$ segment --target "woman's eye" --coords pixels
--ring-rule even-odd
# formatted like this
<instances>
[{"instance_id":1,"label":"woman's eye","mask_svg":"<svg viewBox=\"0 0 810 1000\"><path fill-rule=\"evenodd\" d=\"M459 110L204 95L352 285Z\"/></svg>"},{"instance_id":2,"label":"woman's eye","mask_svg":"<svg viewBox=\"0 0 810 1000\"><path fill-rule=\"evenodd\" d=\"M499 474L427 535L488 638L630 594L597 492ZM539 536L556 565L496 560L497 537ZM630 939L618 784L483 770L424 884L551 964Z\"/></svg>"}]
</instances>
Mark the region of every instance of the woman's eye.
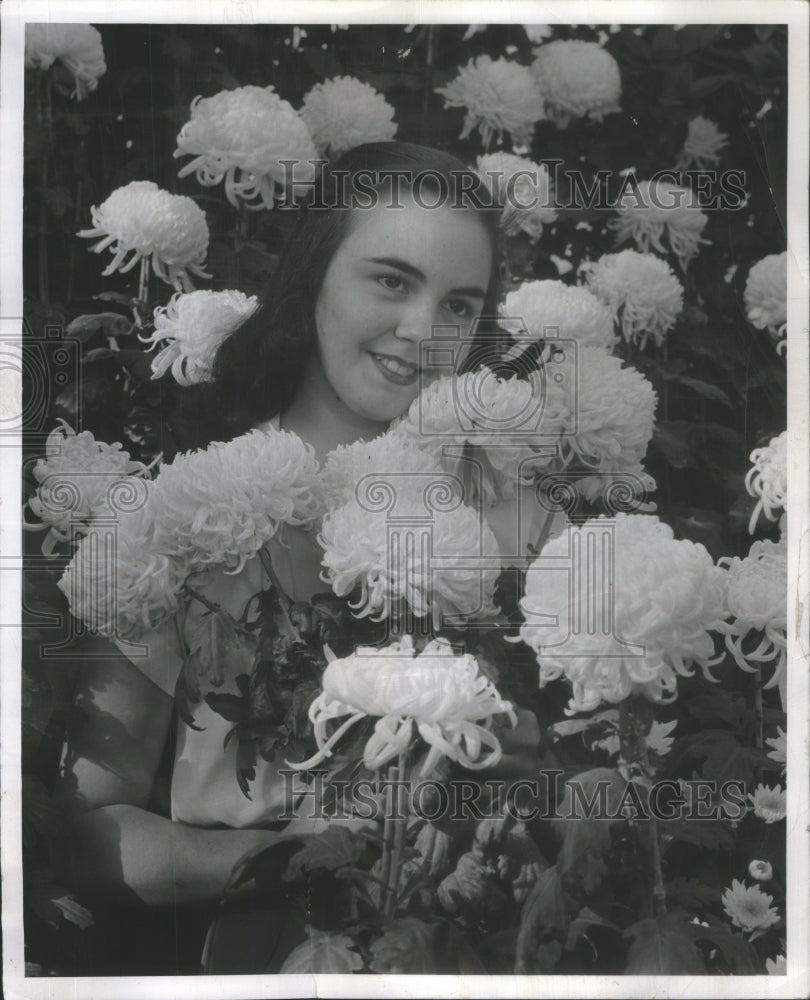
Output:
<instances>
[{"instance_id":1,"label":"woman's eye","mask_svg":"<svg viewBox=\"0 0 810 1000\"><path fill-rule=\"evenodd\" d=\"M405 287L405 283L403 279L396 275L381 275L376 278L380 284L387 289L393 291L402 291Z\"/></svg>"},{"instance_id":2,"label":"woman's eye","mask_svg":"<svg viewBox=\"0 0 810 1000\"><path fill-rule=\"evenodd\" d=\"M471 315L472 311L470 304L464 300L458 299L452 299L447 302L446 307L450 313L463 317L467 317Z\"/></svg>"}]
</instances>

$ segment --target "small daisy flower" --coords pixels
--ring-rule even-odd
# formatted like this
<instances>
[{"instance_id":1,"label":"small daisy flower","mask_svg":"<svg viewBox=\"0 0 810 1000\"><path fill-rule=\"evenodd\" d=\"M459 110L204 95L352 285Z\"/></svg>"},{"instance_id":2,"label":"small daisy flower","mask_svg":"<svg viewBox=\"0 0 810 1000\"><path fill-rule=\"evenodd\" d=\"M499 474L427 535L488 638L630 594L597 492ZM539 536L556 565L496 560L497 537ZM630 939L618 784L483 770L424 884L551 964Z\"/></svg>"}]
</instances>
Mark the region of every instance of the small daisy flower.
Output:
<instances>
[{"instance_id":1,"label":"small daisy flower","mask_svg":"<svg viewBox=\"0 0 810 1000\"><path fill-rule=\"evenodd\" d=\"M757 881L761 882L770 881L773 876L773 871L772 866L769 862L761 860L752 860L749 865L749 875Z\"/></svg>"},{"instance_id":2,"label":"small daisy flower","mask_svg":"<svg viewBox=\"0 0 810 1000\"><path fill-rule=\"evenodd\" d=\"M786 793L779 784L774 788L759 784L754 793L748 796L753 805L754 814L764 820L766 824L771 824L785 819L787 811Z\"/></svg>"},{"instance_id":3,"label":"small daisy flower","mask_svg":"<svg viewBox=\"0 0 810 1000\"><path fill-rule=\"evenodd\" d=\"M202 277L211 277L203 269L209 241L209 232L205 214L191 198L168 193L150 181L134 181L117 189L98 207L91 207L93 228L80 231L77 235L84 238L101 238L90 250L99 254L109 247L114 257L102 274L107 277L117 270L125 274L142 260L150 260L155 274L178 291L192 291L193 287L189 272Z\"/></svg>"},{"instance_id":4,"label":"small daisy flower","mask_svg":"<svg viewBox=\"0 0 810 1000\"><path fill-rule=\"evenodd\" d=\"M764 893L758 886L747 887L744 882L734 879L731 888L726 890L722 898L723 907L733 924L746 932L762 931L779 922L777 909L769 908L774 898Z\"/></svg>"}]
</instances>

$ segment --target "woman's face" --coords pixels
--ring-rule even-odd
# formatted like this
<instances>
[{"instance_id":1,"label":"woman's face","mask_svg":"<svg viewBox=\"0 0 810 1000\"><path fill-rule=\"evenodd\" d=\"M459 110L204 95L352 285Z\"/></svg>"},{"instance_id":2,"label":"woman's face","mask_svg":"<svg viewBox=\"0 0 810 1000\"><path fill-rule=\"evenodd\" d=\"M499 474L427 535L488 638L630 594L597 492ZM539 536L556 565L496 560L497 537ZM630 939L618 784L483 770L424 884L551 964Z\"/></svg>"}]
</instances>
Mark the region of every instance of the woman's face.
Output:
<instances>
[{"instance_id":1,"label":"woman's face","mask_svg":"<svg viewBox=\"0 0 810 1000\"><path fill-rule=\"evenodd\" d=\"M374 422L387 422L402 414L425 385L437 377L438 371L419 370L420 342L430 338L433 326L458 327L462 337L469 336L473 321L480 315L490 277L492 253L489 237L481 221L471 211L444 206L426 210L404 194L401 208L388 207L382 198L372 209L354 209L346 235L327 268L315 309L320 364L327 379L341 401L356 415Z\"/></svg>"}]
</instances>

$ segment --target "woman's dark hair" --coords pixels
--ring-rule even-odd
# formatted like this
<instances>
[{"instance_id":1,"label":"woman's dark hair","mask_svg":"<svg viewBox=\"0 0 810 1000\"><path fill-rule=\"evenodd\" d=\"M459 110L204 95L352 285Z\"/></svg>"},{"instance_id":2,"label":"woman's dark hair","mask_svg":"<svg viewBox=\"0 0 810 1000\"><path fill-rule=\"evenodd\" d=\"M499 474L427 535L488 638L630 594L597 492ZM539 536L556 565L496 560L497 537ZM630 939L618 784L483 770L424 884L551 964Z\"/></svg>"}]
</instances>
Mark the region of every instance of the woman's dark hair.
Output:
<instances>
[{"instance_id":1,"label":"woman's dark hair","mask_svg":"<svg viewBox=\"0 0 810 1000\"><path fill-rule=\"evenodd\" d=\"M433 148L398 142L379 142L358 146L321 170L306 202L297 208L295 223L274 271L260 297L258 308L220 346L213 365L213 381L183 391L174 423L179 450L205 446L213 440L226 441L279 414L292 400L316 342L315 305L327 268L345 235L353 212L352 199L357 192L355 204L367 206L370 191L385 199L396 182L400 191L415 190L415 179L428 206L425 189L437 190L452 206L476 212L488 232L492 249L492 267L482 317L494 317L497 311L501 259L499 233L500 207L481 178L453 155ZM481 350L474 343L465 364L467 368L480 362ZM355 190L352 183L360 174L364 183Z\"/></svg>"}]
</instances>

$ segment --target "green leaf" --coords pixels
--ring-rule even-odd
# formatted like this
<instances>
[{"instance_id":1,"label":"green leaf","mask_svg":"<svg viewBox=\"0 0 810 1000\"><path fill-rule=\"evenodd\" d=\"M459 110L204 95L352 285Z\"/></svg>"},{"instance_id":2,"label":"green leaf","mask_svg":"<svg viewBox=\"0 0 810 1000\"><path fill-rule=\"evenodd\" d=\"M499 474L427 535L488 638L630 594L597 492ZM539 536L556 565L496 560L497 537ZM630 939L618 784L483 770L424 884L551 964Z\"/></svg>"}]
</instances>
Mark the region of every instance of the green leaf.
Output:
<instances>
[{"instance_id":1,"label":"green leaf","mask_svg":"<svg viewBox=\"0 0 810 1000\"><path fill-rule=\"evenodd\" d=\"M291 857L283 875L284 881L293 881L301 877L306 873L318 869L333 871L345 865L355 865L365 851L366 841L362 834L351 831L345 827L330 827L323 833L311 837L300 851Z\"/></svg>"},{"instance_id":2,"label":"green leaf","mask_svg":"<svg viewBox=\"0 0 810 1000\"><path fill-rule=\"evenodd\" d=\"M661 826L663 854L669 844L676 841L689 843L701 849L726 851L731 852L734 848L734 837L729 827L719 820L711 819L690 819L684 818L667 822Z\"/></svg>"},{"instance_id":3,"label":"green leaf","mask_svg":"<svg viewBox=\"0 0 810 1000\"><path fill-rule=\"evenodd\" d=\"M363 958L354 950L355 942L346 935L324 932L309 927L309 939L294 949L286 959L280 970L281 974L340 974L358 972L363 966Z\"/></svg>"},{"instance_id":4,"label":"green leaf","mask_svg":"<svg viewBox=\"0 0 810 1000\"><path fill-rule=\"evenodd\" d=\"M701 910L708 906L716 903L718 893L717 889L695 878L679 877L666 882L666 890L667 898L676 902L685 909L690 911Z\"/></svg>"},{"instance_id":5,"label":"green leaf","mask_svg":"<svg viewBox=\"0 0 810 1000\"><path fill-rule=\"evenodd\" d=\"M239 695L208 692L204 699L213 711L220 715L227 721L234 723L240 722L245 718L247 707L245 699Z\"/></svg>"},{"instance_id":6,"label":"green leaf","mask_svg":"<svg viewBox=\"0 0 810 1000\"><path fill-rule=\"evenodd\" d=\"M690 931L681 918L674 915L668 915L657 919L650 918L639 921L626 929L623 936L634 938L628 952L628 958L625 975L686 975L706 973L701 953L693 943Z\"/></svg>"},{"instance_id":7,"label":"green leaf","mask_svg":"<svg viewBox=\"0 0 810 1000\"><path fill-rule=\"evenodd\" d=\"M689 443L693 425L686 421L661 421L655 428L652 440L673 468L679 469L698 466Z\"/></svg>"},{"instance_id":8,"label":"green leaf","mask_svg":"<svg viewBox=\"0 0 810 1000\"><path fill-rule=\"evenodd\" d=\"M757 953L754 948L742 933L734 933L727 924L722 924L710 915L705 922L709 923L709 927L693 925L692 933L695 939L706 941L715 946L721 953L732 973L740 975L758 975L762 973L762 965Z\"/></svg>"}]
</instances>

